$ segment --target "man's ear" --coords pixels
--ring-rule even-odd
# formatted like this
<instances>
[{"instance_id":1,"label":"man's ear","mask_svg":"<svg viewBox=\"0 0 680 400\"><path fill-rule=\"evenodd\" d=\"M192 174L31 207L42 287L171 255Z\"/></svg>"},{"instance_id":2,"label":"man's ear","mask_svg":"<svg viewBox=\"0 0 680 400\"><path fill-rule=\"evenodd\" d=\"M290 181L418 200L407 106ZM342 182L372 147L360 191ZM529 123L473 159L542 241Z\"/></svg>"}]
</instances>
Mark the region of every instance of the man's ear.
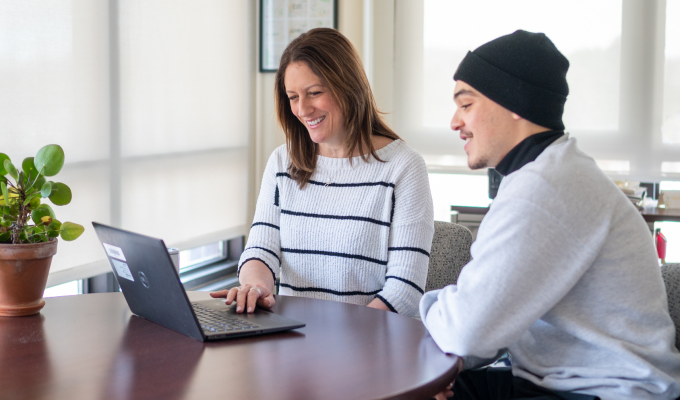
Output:
<instances>
[{"instance_id":1,"label":"man's ear","mask_svg":"<svg viewBox=\"0 0 680 400\"><path fill-rule=\"evenodd\" d=\"M511 113L512 117L515 120L519 120L523 118L518 115L519 114L514 113Z\"/></svg>"}]
</instances>

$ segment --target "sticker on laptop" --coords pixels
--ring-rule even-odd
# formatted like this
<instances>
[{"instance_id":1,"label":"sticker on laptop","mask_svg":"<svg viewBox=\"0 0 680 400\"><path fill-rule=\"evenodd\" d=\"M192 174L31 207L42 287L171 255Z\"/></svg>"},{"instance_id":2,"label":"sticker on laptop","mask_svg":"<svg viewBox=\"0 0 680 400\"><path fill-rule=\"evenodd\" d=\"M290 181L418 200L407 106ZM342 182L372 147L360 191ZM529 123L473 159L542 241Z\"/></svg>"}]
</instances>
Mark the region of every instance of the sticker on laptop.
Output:
<instances>
[{"instance_id":1,"label":"sticker on laptop","mask_svg":"<svg viewBox=\"0 0 680 400\"><path fill-rule=\"evenodd\" d=\"M123 252L121 248L106 243L102 243L105 249L107 254L111 257L113 257L123 261L126 261L126 259Z\"/></svg>"},{"instance_id":2,"label":"sticker on laptop","mask_svg":"<svg viewBox=\"0 0 680 400\"><path fill-rule=\"evenodd\" d=\"M115 259L110 259L110 260L114 267L119 277L129 280L134 282L134 279L129 268L127 264L122 262Z\"/></svg>"}]
</instances>

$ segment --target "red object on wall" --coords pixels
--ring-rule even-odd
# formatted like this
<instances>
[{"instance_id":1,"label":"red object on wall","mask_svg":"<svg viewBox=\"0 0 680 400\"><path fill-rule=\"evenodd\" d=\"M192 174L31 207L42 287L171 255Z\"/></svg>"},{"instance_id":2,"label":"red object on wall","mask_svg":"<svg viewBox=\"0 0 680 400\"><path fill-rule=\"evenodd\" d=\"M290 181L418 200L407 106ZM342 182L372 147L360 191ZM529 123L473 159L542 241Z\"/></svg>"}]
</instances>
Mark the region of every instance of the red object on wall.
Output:
<instances>
[{"instance_id":1,"label":"red object on wall","mask_svg":"<svg viewBox=\"0 0 680 400\"><path fill-rule=\"evenodd\" d=\"M666 252L667 244L667 240L663 234L661 233L659 229L657 229L656 232L656 238L655 236L658 258L662 260L660 262L665 263Z\"/></svg>"}]
</instances>

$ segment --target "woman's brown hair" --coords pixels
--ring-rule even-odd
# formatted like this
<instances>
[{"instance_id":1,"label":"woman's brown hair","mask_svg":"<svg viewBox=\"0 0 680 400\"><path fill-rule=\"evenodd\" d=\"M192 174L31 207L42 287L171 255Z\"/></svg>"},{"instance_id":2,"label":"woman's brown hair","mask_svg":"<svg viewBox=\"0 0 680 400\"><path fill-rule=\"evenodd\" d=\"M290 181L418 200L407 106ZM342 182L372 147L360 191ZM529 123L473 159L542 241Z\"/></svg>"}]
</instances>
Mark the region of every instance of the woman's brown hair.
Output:
<instances>
[{"instance_id":1,"label":"woman's brown hair","mask_svg":"<svg viewBox=\"0 0 680 400\"><path fill-rule=\"evenodd\" d=\"M285 134L287 147L291 163L288 169L291 176L302 189L307 183L316 168L318 145L312 141L305 126L292 112L284 81L286 69L292 63L303 62L324 82L345 117L345 128L349 133L346 143L350 158L357 148L364 161L368 161L369 155L381 162L372 143L371 135L384 136L395 140L400 138L382 119L378 110L360 59L356 50L348 39L336 30L327 28L316 28L302 34L291 42L283 52L275 80L275 95L278 121ZM369 152L364 154L365 147Z\"/></svg>"}]
</instances>

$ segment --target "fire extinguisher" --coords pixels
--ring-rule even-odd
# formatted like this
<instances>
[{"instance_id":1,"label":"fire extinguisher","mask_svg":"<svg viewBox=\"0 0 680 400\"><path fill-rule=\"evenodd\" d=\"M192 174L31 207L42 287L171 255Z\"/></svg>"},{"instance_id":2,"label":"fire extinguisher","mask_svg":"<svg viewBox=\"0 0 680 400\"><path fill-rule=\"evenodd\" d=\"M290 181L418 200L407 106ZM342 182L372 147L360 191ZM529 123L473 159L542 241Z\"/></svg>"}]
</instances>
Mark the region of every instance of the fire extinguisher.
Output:
<instances>
[{"instance_id":1,"label":"fire extinguisher","mask_svg":"<svg viewBox=\"0 0 680 400\"><path fill-rule=\"evenodd\" d=\"M660 232L660 229L655 229L655 240L658 257L661 261L662 264L665 264L666 251L667 245L667 240L665 236Z\"/></svg>"}]
</instances>

